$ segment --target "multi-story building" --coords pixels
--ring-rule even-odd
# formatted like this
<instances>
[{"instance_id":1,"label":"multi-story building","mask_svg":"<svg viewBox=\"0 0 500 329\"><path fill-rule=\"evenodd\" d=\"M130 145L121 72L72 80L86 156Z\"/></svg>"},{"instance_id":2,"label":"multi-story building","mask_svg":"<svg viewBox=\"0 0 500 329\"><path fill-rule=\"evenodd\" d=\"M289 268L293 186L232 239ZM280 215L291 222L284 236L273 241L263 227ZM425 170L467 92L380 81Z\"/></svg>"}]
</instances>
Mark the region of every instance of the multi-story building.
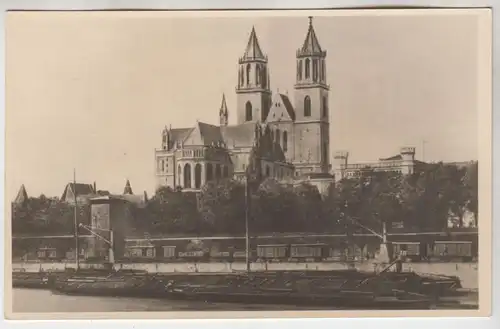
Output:
<instances>
[{"instance_id":1,"label":"multi-story building","mask_svg":"<svg viewBox=\"0 0 500 329\"><path fill-rule=\"evenodd\" d=\"M333 182L333 177L330 173L329 151L330 147L329 132L329 88L326 75L326 51L321 48L310 17L310 21L305 39L301 47L296 51L296 79L292 101L288 95L278 92L272 93L267 57L260 46L255 29L252 28L244 54L238 61L238 82L236 86L237 101L235 105L236 125L229 125L229 110L224 94L219 111L219 125L198 122L191 128L165 128L162 132L162 148L155 150L157 186L166 186L191 191L198 191L206 182L220 178L233 177L237 179L243 178L250 167L264 176L294 182L307 180L316 185L326 186Z\"/></svg>"}]
</instances>

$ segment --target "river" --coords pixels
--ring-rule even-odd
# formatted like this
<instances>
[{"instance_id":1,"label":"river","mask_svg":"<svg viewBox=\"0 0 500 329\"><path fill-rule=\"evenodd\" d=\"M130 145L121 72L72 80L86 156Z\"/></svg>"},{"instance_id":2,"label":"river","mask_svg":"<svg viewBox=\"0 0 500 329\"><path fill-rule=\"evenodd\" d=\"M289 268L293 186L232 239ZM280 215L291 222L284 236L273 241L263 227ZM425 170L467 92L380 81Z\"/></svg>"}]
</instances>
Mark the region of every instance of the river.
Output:
<instances>
[{"instance_id":1,"label":"river","mask_svg":"<svg viewBox=\"0 0 500 329\"><path fill-rule=\"evenodd\" d=\"M222 303L210 303L191 301L173 301L164 299L142 298L110 297L72 296L53 294L50 290L32 289L24 289L16 288L12 290L13 302L12 312L17 313L37 313L60 312L135 312L158 311L251 311L273 310L276 311L291 310L319 309L321 308L308 308L291 306L273 305L253 305Z\"/></svg>"},{"instance_id":2,"label":"river","mask_svg":"<svg viewBox=\"0 0 500 329\"><path fill-rule=\"evenodd\" d=\"M335 308L307 307L302 307L286 305L271 305L218 303L211 303L192 301L175 301L163 299L145 298L107 297L77 296L73 296L53 294L50 290L28 289L16 288L12 290L13 301L12 310L15 313L39 313L62 312L139 312L155 311L157 312L174 311L261 311L265 310L270 311L301 310L332 310ZM469 308L465 305L458 308L456 304L452 309ZM439 309L447 309L450 307L440 306ZM477 296L473 297L475 303L477 303Z\"/></svg>"}]
</instances>

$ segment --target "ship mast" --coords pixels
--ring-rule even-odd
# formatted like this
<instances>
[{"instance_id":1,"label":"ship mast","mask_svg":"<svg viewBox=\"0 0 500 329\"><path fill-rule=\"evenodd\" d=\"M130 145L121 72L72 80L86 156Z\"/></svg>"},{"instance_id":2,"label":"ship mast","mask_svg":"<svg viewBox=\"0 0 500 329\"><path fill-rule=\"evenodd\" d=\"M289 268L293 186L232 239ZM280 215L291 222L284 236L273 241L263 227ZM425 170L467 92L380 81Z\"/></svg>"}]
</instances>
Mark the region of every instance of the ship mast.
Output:
<instances>
[{"instance_id":1,"label":"ship mast","mask_svg":"<svg viewBox=\"0 0 500 329\"><path fill-rule=\"evenodd\" d=\"M79 268L79 236L78 232L79 228L77 214L77 202L76 175L76 171L74 168L73 182L73 186L74 204L74 225L75 245L75 255L76 269L78 272Z\"/></svg>"}]
</instances>

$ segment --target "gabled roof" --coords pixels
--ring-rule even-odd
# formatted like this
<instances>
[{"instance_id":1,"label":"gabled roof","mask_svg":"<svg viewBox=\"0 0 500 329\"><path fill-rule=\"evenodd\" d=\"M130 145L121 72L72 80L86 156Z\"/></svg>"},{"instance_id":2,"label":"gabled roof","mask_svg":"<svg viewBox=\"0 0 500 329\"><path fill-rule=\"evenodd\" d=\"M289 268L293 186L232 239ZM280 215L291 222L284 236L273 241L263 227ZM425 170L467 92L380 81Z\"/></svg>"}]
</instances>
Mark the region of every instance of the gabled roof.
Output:
<instances>
[{"instance_id":1,"label":"gabled roof","mask_svg":"<svg viewBox=\"0 0 500 329\"><path fill-rule=\"evenodd\" d=\"M255 141L255 137L256 123L245 123L243 124L230 126L220 127L220 131L225 142L228 148L239 147L252 147Z\"/></svg>"},{"instance_id":2,"label":"gabled roof","mask_svg":"<svg viewBox=\"0 0 500 329\"><path fill-rule=\"evenodd\" d=\"M24 184L22 184L14 201L14 203L19 204L21 204L27 201L28 199L28 195L25 188Z\"/></svg>"},{"instance_id":3,"label":"gabled roof","mask_svg":"<svg viewBox=\"0 0 500 329\"><path fill-rule=\"evenodd\" d=\"M74 183L68 183L65 188L63 194L61 198L61 200L65 200L67 195L68 189L72 191L74 195L76 190L76 195L79 196L90 195L95 193L92 184Z\"/></svg>"},{"instance_id":4,"label":"gabled roof","mask_svg":"<svg viewBox=\"0 0 500 329\"><path fill-rule=\"evenodd\" d=\"M309 17L310 20L309 25L308 31L302 47L300 50L301 55L302 54L321 54L322 50L315 32L312 22L312 17Z\"/></svg>"},{"instance_id":5,"label":"gabled roof","mask_svg":"<svg viewBox=\"0 0 500 329\"><path fill-rule=\"evenodd\" d=\"M282 94L278 93L274 98L271 108L267 117L266 122L287 121L295 121L295 112L292 104L289 99L287 95Z\"/></svg>"},{"instance_id":6,"label":"gabled roof","mask_svg":"<svg viewBox=\"0 0 500 329\"><path fill-rule=\"evenodd\" d=\"M247 45L243 58L244 59L265 59L265 57L261 49L256 35L255 29L253 26L252 29Z\"/></svg>"},{"instance_id":7,"label":"gabled roof","mask_svg":"<svg viewBox=\"0 0 500 329\"><path fill-rule=\"evenodd\" d=\"M169 147L171 147L177 143L178 142L182 143L183 141L187 136L191 130L193 128L179 128L175 129L171 129L169 130L170 136L170 143Z\"/></svg>"}]
</instances>

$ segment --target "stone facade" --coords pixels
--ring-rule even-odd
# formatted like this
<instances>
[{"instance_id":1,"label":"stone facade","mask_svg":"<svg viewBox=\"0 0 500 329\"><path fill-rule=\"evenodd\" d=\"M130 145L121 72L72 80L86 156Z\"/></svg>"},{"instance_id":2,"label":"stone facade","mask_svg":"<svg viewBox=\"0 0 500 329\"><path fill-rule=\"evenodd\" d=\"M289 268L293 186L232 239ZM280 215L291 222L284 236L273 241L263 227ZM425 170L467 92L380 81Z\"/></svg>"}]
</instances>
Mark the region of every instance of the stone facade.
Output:
<instances>
[{"instance_id":1,"label":"stone facade","mask_svg":"<svg viewBox=\"0 0 500 329\"><path fill-rule=\"evenodd\" d=\"M360 163L349 163L348 158L350 154L346 151L339 151L334 154L334 170L335 178L337 181L343 178L349 178L358 176L364 171L372 170L377 171L389 171L398 172L405 175L414 173L418 166L424 163L415 159L415 147L401 147L399 154L388 158L381 158L378 162Z\"/></svg>"},{"instance_id":2,"label":"stone facade","mask_svg":"<svg viewBox=\"0 0 500 329\"><path fill-rule=\"evenodd\" d=\"M267 57L260 46L255 29L252 28L244 54L238 61L238 82L236 86L236 125L228 125L229 111L224 94L219 111L219 126L198 122L191 128L165 128L162 133L162 148L155 151L157 186L168 186L175 189L180 188L187 191L197 191L208 181L232 177L238 179L244 178L249 169L259 172L264 177L272 177L281 181L301 181L305 179L313 183L318 179L321 186L330 184L333 180L330 170L329 151L330 147L329 132L329 109L328 105L329 87L326 82L326 51L321 49L311 19L303 45L296 53L296 81L294 89L294 105L288 95L277 92L273 94L270 87L270 78Z\"/></svg>"}]
</instances>

